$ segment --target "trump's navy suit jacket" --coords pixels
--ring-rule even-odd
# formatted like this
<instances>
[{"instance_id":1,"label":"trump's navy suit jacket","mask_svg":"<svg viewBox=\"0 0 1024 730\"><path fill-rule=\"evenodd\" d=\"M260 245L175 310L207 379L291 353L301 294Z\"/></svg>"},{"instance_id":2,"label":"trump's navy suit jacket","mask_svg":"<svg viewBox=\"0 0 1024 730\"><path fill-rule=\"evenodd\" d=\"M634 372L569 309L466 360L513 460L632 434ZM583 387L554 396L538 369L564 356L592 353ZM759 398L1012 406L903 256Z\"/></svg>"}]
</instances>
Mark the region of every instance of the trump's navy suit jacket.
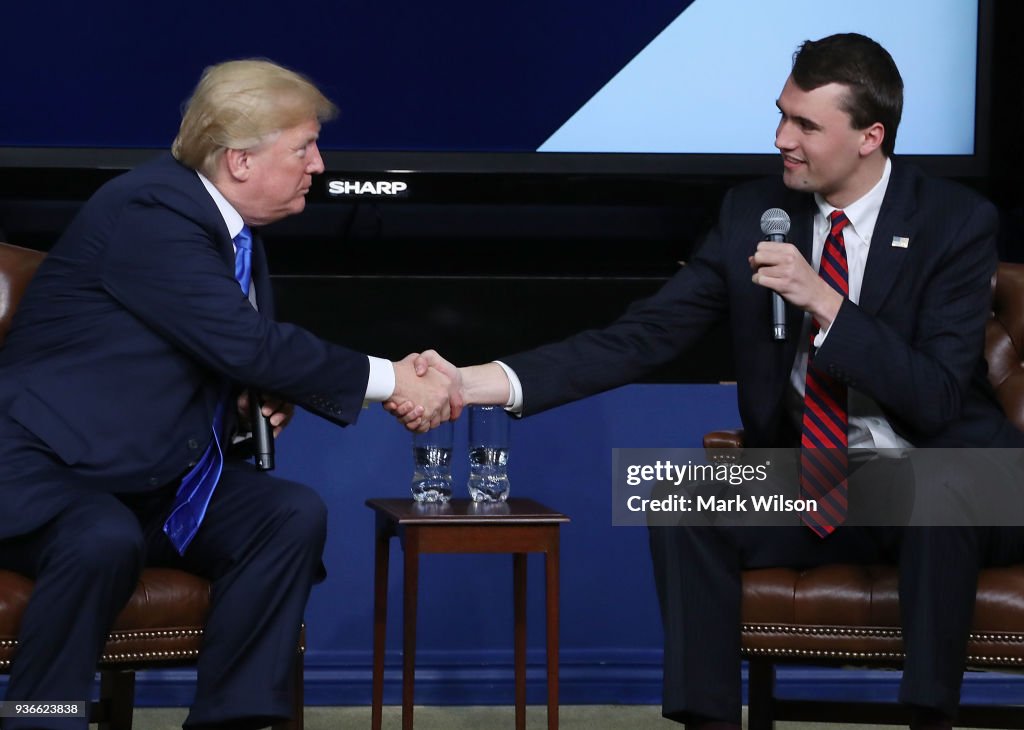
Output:
<instances>
[{"instance_id":1,"label":"trump's navy suit jacket","mask_svg":"<svg viewBox=\"0 0 1024 730\"><path fill-rule=\"evenodd\" d=\"M991 278L995 270L997 215L992 204L954 183L926 176L914 167L895 161L871 242L859 304L845 300L822 347L815 353L815 364L879 403L896 431L916 446L1020 446L1022 436L1005 420L989 388L983 354L984 326L991 313ZM753 283L748 259L761 239L760 218L765 209L776 206L789 212L793 223L789 239L811 260L814 196L789 190L777 176L740 186L725 196L718 223L689 262L655 295L632 306L626 314L605 329L584 332L559 343L503 359L523 382L526 415L639 379L656 367L681 355L702 356L688 350L711 324L726 319L731 331L737 376L739 406L747 445L764 447L797 445L798 437L786 396L803 315L797 307L787 306L788 339L780 344L772 339L770 291ZM907 239L907 246L892 245L894 239Z\"/></svg>"},{"instance_id":2,"label":"trump's navy suit jacket","mask_svg":"<svg viewBox=\"0 0 1024 730\"><path fill-rule=\"evenodd\" d=\"M343 425L356 421L365 392L369 366L366 356L326 342L297 327L274 321L266 258L257 236L253 252L253 275L260 311L254 309L234 279L234 251L224 220L196 173L166 155L107 183L89 200L44 261L23 297L0 358L0 538L23 533L45 522L80 489L97 489L113 493L149 490L173 481L198 459L211 439L213 414L226 388L245 384L280 395L321 416Z\"/></svg>"}]
</instances>

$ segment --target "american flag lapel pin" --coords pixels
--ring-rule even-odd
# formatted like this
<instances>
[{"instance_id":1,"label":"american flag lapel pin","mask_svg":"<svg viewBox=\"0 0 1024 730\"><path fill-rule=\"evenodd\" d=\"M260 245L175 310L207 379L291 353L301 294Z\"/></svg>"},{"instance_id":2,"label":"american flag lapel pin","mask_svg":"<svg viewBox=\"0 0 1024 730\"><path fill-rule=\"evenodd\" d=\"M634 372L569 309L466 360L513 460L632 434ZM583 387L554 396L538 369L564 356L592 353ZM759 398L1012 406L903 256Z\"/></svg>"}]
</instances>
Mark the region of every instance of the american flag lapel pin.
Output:
<instances>
[{"instance_id":1,"label":"american flag lapel pin","mask_svg":"<svg viewBox=\"0 0 1024 730\"><path fill-rule=\"evenodd\" d=\"M891 244L892 247L905 249L908 248L910 240L908 237L900 236L893 236Z\"/></svg>"}]
</instances>

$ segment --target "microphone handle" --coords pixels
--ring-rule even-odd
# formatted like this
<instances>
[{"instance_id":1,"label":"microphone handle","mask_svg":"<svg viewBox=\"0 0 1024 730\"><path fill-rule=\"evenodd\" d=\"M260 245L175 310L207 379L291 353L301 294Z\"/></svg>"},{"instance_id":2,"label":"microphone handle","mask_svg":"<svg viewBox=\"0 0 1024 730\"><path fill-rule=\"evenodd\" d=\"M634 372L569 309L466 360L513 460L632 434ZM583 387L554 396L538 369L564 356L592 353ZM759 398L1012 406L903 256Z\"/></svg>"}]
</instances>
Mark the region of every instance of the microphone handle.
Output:
<instances>
[{"instance_id":1,"label":"microphone handle","mask_svg":"<svg viewBox=\"0 0 1024 730\"><path fill-rule=\"evenodd\" d=\"M250 388L249 392L250 408L250 416L253 431L255 464L259 470L269 471L275 469L274 456L274 449L273 428L268 417L262 413L262 397L258 390Z\"/></svg>"},{"instance_id":2,"label":"microphone handle","mask_svg":"<svg viewBox=\"0 0 1024 730\"><path fill-rule=\"evenodd\" d=\"M785 341L787 338L786 315L786 303L782 296L777 292L772 291L772 336L774 341ZM785 235L776 233L768 235L766 240L774 242L785 242Z\"/></svg>"}]
</instances>

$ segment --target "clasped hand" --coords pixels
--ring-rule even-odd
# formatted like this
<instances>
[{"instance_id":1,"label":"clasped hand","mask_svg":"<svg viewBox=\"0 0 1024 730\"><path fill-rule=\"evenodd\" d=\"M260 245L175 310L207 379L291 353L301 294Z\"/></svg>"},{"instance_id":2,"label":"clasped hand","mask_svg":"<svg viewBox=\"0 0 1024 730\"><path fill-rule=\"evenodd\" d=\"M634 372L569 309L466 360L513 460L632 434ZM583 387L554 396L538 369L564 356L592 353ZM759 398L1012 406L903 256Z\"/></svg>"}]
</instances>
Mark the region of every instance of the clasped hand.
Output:
<instances>
[{"instance_id":1,"label":"clasped hand","mask_svg":"<svg viewBox=\"0 0 1024 730\"><path fill-rule=\"evenodd\" d=\"M384 408L395 416L410 431L425 432L445 421L457 419L463 408L465 401L461 374L457 368L432 349L421 354L412 353L394 364L396 377L395 391L390 399L383 404Z\"/></svg>"},{"instance_id":2,"label":"clasped hand","mask_svg":"<svg viewBox=\"0 0 1024 730\"><path fill-rule=\"evenodd\" d=\"M294 404L285 401L279 396L271 394L263 394L262 411L273 427L273 437L277 438L291 420L294 414ZM238 397L237 404L239 423L245 430L252 430L250 415L249 390L243 390Z\"/></svg>"},{"instance_id":3,"label":"clasped hand","mask_svg":"<svg viewBox=\"0 0 1024 730\"><path fill-rule=\"evenodd\" d=\"M754 255L747 258L753 272L752 281L756 284L775 291L792 304L812 314L822 329L826 329L836 316L844 298L822 279L793 244L762 241L758 245Z\"/></svg>"}]
</instances>

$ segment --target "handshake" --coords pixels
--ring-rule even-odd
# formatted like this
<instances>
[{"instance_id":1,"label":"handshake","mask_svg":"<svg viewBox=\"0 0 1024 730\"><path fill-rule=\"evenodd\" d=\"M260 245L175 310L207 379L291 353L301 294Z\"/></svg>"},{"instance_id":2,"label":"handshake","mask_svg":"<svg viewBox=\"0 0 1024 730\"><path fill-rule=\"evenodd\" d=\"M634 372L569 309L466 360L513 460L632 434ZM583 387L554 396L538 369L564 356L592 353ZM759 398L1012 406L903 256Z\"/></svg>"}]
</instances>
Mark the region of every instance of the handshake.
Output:
<instances>
[{"instance_id":1,"label":"handshake","mask_svg":"<svg viewBox=\"0 0 1024 730\"><path fill-rule=\"evenodd\" d=\"M395 379L395 388L391 398L383 403L384 408L391 413L410 431L426 432L445 421L457 419L467 402L462 371L443 358L434 349L421 353L413 353L394 363Z\"/></svg>"}]
</instances>

